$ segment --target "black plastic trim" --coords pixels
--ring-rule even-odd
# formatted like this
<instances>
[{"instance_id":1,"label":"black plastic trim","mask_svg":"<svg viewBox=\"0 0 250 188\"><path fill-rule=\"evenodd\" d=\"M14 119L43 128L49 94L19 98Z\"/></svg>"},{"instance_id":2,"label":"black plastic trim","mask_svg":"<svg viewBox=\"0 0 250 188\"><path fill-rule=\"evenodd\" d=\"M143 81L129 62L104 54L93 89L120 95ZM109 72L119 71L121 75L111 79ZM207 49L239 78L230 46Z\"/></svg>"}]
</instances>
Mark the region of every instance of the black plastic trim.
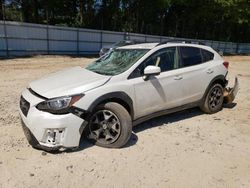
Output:
<instances>
[{"instance_id":1,"label":"black plastic trim","mask_svg":"<svg viewBox=\"0 0 250 188\"><path fill-rule=\"evenodd\" d=\"M19 101L20 108L25 117L27 117L30 107L30 103L22 96L20 98L20 103Z\"/></svg>"},{"instance_id":2,"label":"black plastic trim","mask_svg":"<svg viewBox=\"0 0 250 188\"><path fill-rule=\"evenodd\" d=\"M96 108L95 107L102 103L111 101L118 102L120 102L115 100L120 100L124 102L129 108L131 117L133 120L134 114L133 102L132 100L125 92L119 91L117 92L108 93L104 95L103 95L95 100L90 106L87 110L89 112L94 112L92 111Z\"/></svg>"},{"instance_id":3,"label":"black plastic trim","mask_svg":"<svg viewBox=\"0 0 250 188\"><path fill-rule=\"evenodd\" d=\"M27 89L31 92L30 93L38 97L39 98L46 100L47 100L49 99L37 93L33 90L30 88Z\"/></svg>"},{"instance_id":4,"label":"black plastic trim","mask_svg":"<svg viewBox=\"0 0 250 188\"><path fill-rule=\"evenodd\" d=\"M169 40L161 42L156 45L156 47L162 45L169 43L178 43L191 44L206 45L206 44L200 41L185 40L183 40L179 39L181 40L175 39L171 40Z\"/></svg>"},{"instance_id":5,"label":"black plastic trim","mask_svg":"<svg viewBox=\"0 0 250 188\"><path fill-rule=\"evenodd\" d=\"M133 121L133 126L135 126L141 123L154 118L165 115L177 112L183 110L199 106L200 102L200 100L198 101L184 105L177 107L169 109L159 111L145 116L139 118Z\"/></svg>"},{"instance_id":6,"label":"black plastic trim","mask_svg":"<svg viewBox=\"0 0 250 188\"><path fill-rule=\"evenodd\" d=\"M87 117L86 117L88 113L86 110L73 106L71 106L68 111L70 112L68 113L71 113L85 120Z\"/></svg>"},{"instance_id":7,"label":"black plastic trim","mask_svg":"<svg viewBox=\"0 0 250 188\"><path fill-rule=\"evenodd\" d=\"M26 137L28 141L31 146L38 149L42 149L47 151L51 151L58 150L61 148L60 146L56 147L48 147L40 145L36 138L35 137L29 129L30 128L26 127L25 123L21 120L22 126L25 136Z\"/></svg>"},{"instance_id":8,"label":"black plastic trim","mask_svg":"<svg viewBox=\"0 0 250 188\"><path fill-rule=\"evenodd\" d=\"M215 77L210 81L210 83L206 89L206 91L205 91L201 100L201 105L203 103L209 90L213 84L217 81L222 81L223 85L224 83L223 87L225 87L226 86L228 82L225 77L224 75L219 75Z\"/></svg>"}]
</instances>

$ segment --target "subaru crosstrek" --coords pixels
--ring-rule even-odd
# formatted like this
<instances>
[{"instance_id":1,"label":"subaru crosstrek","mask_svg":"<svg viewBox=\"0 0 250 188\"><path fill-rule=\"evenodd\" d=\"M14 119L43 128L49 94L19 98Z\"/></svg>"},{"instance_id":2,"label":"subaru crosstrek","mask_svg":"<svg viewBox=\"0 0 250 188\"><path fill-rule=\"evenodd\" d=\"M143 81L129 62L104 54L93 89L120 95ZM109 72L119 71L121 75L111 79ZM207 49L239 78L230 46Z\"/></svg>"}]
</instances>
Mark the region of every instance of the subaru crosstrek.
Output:
<instances>
[{"instance_id":1,"label":"subaru crosstrek","mask_svg":"<svg viewBox=\"0 0 250 188\"><path fill-rule=\"evenodd\" d=\"M80 137L84 134L97 145L105 147L119 148L125 145L130 138L133 126L154 117L198 106L206 113L212 114L221 110L225 102L233 102L239 87L236 77L234 88L227 88L227 82L228 65L218 53L210 47L204 45L179 42L168 42L164 43L147 43L125 46L117 48L85 67L76 67L61 71L31 82L21 95L20 104L20 113L25 134L29 142L33 147L48 150L71 148L79 147Z\"/></svg>"}]
</instances>

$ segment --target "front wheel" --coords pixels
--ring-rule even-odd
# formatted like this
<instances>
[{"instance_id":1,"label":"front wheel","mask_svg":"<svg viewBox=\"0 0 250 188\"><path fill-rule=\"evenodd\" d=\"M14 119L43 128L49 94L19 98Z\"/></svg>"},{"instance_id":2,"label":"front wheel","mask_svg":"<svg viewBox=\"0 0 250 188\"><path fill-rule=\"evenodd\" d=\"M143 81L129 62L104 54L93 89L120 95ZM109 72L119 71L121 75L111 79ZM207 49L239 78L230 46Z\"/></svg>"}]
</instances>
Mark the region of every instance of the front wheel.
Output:
<instances>
[{"instance_id":1,"label":"front wheel","mask_svg":"<svg viewBox=\"0 0 250 188\"><path fill-rule=\"evenodd\" d=\"M224 91L223 87L219 84L214 84L209 90L204 100L203 101L202 105L200 106L201 110L205 112L205 113L212 114L217 112L221 110L222 108L224 96L223 95L223 91Z\"/></svg>"},{"instance_id":2,"label":"front wheel","mask_svg":"<svg viewBox=\"0 0 250 188\"><path fill-rule=\"evenodd\" d=\"M111 102L108 103L99 105L95 110L91 116L90 118L89 125L89 138L97 145L102 147L113 148L119 148L125 145L128 141L131 135L132 131L132 123L131 118L128 112L124 107L117 103Z\"/></svg>"}]
</instances>

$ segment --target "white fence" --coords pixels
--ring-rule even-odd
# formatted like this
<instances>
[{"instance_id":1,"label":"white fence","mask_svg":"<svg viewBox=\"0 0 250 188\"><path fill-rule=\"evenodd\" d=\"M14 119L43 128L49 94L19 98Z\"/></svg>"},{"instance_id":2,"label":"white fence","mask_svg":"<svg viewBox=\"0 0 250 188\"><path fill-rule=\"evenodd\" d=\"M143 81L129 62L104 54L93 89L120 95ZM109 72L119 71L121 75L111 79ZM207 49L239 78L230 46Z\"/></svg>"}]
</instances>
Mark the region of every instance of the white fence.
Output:
<instances>
[{"instance_id":1,"label":"white fence","mask_svg":"<svg viewBox=\"0 0 250 188\"><path fill-rule=\"evenodd\" d=\"M115 42L127 39L133 39L148 42L160 42L172 39L181 40L189 40L202 42L214 48L229 54L250 54L250 43L238 43L214 41L178 38L158 36L130 33L117 32L86 29L78 28L62 27L46 25L23 23L18 22L0 21L0 56L17 56L24 55L47 54L70 54L75 55L98 54L99 50L104 46L110 45Z\"/></svg>"}]
</instances>

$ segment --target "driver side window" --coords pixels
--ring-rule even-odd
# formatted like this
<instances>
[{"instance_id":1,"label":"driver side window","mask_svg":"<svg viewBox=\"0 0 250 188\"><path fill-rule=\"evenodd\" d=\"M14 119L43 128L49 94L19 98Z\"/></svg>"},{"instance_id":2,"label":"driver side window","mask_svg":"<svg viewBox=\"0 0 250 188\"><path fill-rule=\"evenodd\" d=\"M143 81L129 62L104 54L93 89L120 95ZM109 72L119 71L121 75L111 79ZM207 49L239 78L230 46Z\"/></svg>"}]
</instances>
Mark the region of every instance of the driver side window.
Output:
<instances>
[{"instance_id":1,"label":"driver side window","mask_svg":"<svg viewBox=\"0 0 250 188\"><path fill-rule=\"evenodd\" d=\"M161 68L161 72L163 72L176 69L178 68L179 62L178 51L176 47L171 47L163 49L162 49L158 51L153 54L147 59L143 62L133 71L129 77L129 79L140 77L144 75L144 70L147 66L151 65L155 66L159 66Z\"/></svg>"}]
</instances>

